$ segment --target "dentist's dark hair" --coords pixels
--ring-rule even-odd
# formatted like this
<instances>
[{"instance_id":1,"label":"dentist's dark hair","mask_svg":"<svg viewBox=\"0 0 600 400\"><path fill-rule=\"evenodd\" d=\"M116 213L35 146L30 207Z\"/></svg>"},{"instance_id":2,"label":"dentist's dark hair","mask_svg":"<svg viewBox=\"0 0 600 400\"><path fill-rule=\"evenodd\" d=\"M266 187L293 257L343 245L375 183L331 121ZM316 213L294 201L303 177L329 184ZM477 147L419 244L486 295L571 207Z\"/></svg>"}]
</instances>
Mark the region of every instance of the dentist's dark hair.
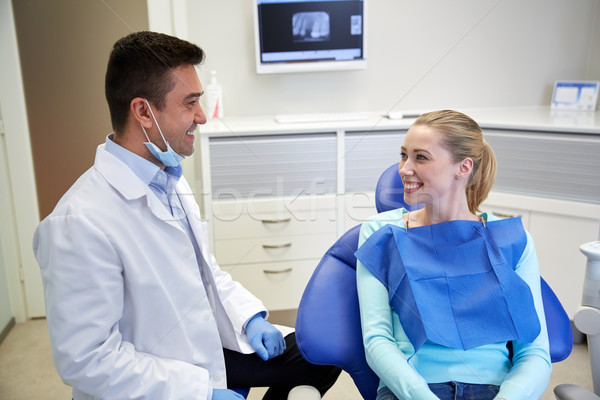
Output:
<instances>
[{"instance_id":1,"label":"dentist's dark hair","mask_svg":"<svg viewBox=\"0 0 600 400\"><path fill-rule=\"evenodd\" d=\"M479 206L487 197L494 183L497 169L497 164L494 152L490 145L484 140L481 128L472 118L460 112L451 110L441 110L423 114L415 121L414 125L422 125L432 128L442 134L441 145L452 154L453 162L459 162L467 158L471 158L473 162L473 168L467 184L466 193L469 209L474 214L480 211Z\"/></svg>"},{"instance_id":2,"label":"dentist's dark hair","mask_svg":"<svg viewBox=\"0 0 600 400\"><path fill-rule=\"evenodd\" d=\"M116 132L124 128L127 122L131 100L137 97L142 97L153 103L160 110L164 107L166 94L175 86L175 77L172 72L173 69L182 65L198 65L204 61L205 53L200 47L187 41L161 33L142 31L130 34L120 39L114 45L108 63L105 80L105 94L109 109L113 128Z\"/></svg>"}]
</instances>

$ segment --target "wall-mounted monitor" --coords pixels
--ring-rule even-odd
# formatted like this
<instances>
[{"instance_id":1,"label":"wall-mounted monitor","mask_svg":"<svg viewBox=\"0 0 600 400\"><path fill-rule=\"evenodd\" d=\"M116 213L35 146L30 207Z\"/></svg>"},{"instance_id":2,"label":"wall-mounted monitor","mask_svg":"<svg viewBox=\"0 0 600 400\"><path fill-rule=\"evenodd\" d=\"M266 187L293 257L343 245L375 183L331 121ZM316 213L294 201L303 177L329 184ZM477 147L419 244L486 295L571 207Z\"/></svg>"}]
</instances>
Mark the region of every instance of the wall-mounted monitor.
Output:
<instances>
[{"instance_id":1,"label":"wall-mounted monitor","mask_svg":"<svg viewBox=\"0 0 600 400\"><path fill-rule=\"evenodd\" d=\"M255 44L257 73L262 74L275 73L362 69L366 68L366 0L252 0L254 9Z\"/></svg>"}]
</instances>

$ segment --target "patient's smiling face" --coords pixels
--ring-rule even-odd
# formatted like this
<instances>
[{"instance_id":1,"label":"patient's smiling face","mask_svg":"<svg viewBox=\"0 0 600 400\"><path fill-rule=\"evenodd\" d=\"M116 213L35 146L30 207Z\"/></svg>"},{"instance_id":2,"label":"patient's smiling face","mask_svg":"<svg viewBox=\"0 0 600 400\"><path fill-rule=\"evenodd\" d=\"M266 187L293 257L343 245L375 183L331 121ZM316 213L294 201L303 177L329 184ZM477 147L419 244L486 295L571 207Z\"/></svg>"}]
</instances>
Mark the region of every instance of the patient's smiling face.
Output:
<instances>
[{"instance_id":1,"label":"patient's smiling face","mask_svg":"<svg viewBox=\"0 0 600 400\"><path fill-rule=\"evenodd\" d=\"M399 173L402 178L404 186L404 199L407 204L413 205L421 203L429 203L441 201L450 201L457 195L465 195L464 183L455 179L461 163L454 162L452 155L441 143L442 134L438 131L425 125L413 125L408 131L401 149L401 160L399 166Z\"/></svg>"}]
</instances>

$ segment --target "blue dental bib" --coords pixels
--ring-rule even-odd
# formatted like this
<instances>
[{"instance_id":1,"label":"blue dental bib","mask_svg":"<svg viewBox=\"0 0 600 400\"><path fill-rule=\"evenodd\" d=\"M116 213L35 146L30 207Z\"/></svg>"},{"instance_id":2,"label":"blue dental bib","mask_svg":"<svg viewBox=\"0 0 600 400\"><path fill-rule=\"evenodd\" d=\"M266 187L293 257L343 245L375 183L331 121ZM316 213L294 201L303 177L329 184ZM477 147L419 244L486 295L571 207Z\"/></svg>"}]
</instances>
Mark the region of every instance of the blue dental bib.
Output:
<instances>
[{"instance_id":1,"label":"blue dental bib","mask_svg":"<svg viewBox=\"0 0 600 400\"><path fill-rule=\"evenodd\" d=\"M399 317L405 332L413 345L416 352L426 340L448 347L465 350L491 343L509 341L532 342L540 333L540 325L530 288L514 270L527 244L527 237L519 217L488 222L484 225L477 221L453 221L408 229L393 225L386 225L371 235L354 254L388 290L390 304Z\"/></svg>"}]
</instances>

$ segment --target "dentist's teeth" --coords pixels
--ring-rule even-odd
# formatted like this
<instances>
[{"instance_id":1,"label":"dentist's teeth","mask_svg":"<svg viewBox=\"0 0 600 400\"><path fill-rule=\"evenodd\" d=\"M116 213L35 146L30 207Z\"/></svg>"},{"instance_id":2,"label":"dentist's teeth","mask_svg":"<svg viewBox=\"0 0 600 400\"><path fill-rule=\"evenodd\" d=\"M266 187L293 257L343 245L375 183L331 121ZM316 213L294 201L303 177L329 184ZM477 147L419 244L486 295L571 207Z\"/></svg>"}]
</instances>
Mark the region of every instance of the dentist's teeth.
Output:
<instances>
[{"instance_id":1,"label":"dentist's teeth","mask_svg":"<svg viewBox=\"0 0 600 400\"><path fill-rule=\"evenodd\" d=\"M187 135L194 136L194 131L190 132L186 132Z\"/></svg>"}]
</instances>

